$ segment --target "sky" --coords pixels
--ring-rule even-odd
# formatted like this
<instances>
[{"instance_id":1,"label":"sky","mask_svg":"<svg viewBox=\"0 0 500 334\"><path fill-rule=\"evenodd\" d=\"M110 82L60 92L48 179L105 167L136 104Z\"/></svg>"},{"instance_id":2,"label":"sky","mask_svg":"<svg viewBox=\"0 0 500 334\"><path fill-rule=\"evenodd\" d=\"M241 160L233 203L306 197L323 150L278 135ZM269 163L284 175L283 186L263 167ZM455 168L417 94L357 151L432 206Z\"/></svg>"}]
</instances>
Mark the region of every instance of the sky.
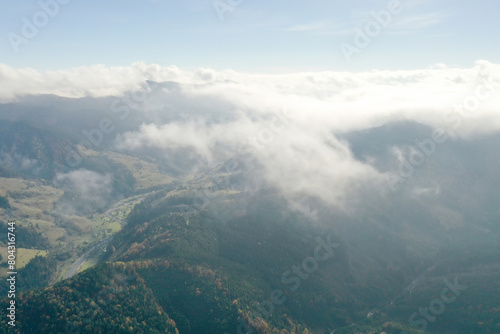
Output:
<instances>
[{"instance_id":1,"label":"sky","mask_svg":"<svg viewBox=\"0 0 500 334\"><path fill-rule=\"evenodd\" d=\"M310 71L337 71L402 70L421 69L440 64L456 67L472 67L478 59L500 64L500 46L497 42L500 22L497 17L500 9L500 3L496 0L465 1L437 0L402 0L398 5L394 1L364 0L345 1L319 0L300 1L294 0L274 2L259 0L192 0L188 1L154 0L87 1L71 0L1 0L0 29L0 63L15 68L30 68L38 70L57 70L96 65L115 66L127 66L137 62L167 66L174 65L189 71L203 67L219 70L230 69L240 71L263 73ZM373 13L381 15L378 22Z\"/></svg>"}]
</instances>

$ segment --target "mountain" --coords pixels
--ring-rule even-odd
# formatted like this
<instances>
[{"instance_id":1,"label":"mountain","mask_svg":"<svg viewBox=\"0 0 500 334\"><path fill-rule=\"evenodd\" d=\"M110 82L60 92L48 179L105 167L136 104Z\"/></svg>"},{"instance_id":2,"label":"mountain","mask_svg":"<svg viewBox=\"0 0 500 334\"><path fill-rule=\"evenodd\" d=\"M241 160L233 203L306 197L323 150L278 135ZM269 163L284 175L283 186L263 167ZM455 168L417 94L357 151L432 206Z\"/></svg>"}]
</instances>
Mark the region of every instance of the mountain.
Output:
<instances>
[{"instance_id":1,"label":"mountain","mask_svg":"<svg viewBox=\"0 0 500 334\"><path fill-rule=\"evenodd\" d=\"M17 222L20 253L27 259L20 269L16 319L18 333L96 332L109 333L398 333L496 333L500 332L499 283L499 235L500 159L496 153L500 138L496 132L467 139L415 121L393 122L361 130L331 134L347 146L355 162L369 166L381 176L384 182L354 186L343 206L334 206L319 195L289 193L265 178L267 161L250 160L219 143L221 160L210 161L192 146L170 145L165 149L153 145L140 149L127 142L127 132L138 131L146 124L193 124L177 112L185 97L182 84L147 82L152 100L167 101L160 110L125 104L118 97L69 99L52 96L28 96L15 103L0 105L2 152L0 158L0 220ZM214 127L232 120L224 101L213 103L221 109L210 114L198 100L182 106ZM294 182L312 179L305 175ZM298 165L308 162L291 160Z\"/></svg>"}]
</instances>

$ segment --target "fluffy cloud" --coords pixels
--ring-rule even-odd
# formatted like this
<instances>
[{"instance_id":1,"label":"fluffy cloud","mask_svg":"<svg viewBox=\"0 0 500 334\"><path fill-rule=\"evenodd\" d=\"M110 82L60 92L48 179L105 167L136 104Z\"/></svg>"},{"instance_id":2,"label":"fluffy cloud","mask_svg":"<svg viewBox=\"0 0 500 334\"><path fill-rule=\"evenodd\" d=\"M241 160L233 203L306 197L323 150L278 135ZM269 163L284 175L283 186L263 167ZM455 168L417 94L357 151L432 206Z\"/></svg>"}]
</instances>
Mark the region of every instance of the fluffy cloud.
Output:
<instances>
[{"instance_id":1,"label":"fluffy cloud","mask_svg":"<svg viewBox=\"0 0 500 334\"><path fill-rule=\"evenodd\" d=\"M20 69L15 69L0 63L0 101L6 102L14 100L20 96L31 94L53 94L66 97L98 97L114 95L121 95L125 92L139 89L146 79L158 78L169 80L184 80L182 72L174 66L166 67L137 63L127 67L106 67L102 65L76 68L70 70L50 71L38 71L30 68Z\"/></svg>"},{"instance_id":2,"label":"fluffy cloud","mask_svg":"<svg viewBox=\"0 0 500 334\"><path fill-rule=\"evenodd\" d=\"M141 105L145 114L157 120L145 122L139 130L119 135L119 148L136 149L151 147L168 151L188 148L211 162L242 156L258 165L262 178L280 188L292 197L305 194L321 198L330 204L342 206L357 189L382 183L383 177L373 166L354 159L348 144L337 139L339 134L372 127L393 120L413 120L445 129L450 134L463 137L500 130L500 116L497 111L500 106L500 65L479 60L472 68L450 68L444 65L438 65L428 69L405 71L374 71L358 73L338 72L324 72L285 74L259 74L241 73L230 70L216 71L204 68L191 72L176 68L138 63L128 67L102 67L80 68L66 71L40 72L28 69L16 70L0 64L0 98L7 100L26 94L50 93L70 97L120 95L142 88L145 80L179 82L178 89L161 88L150 92L147 99Z\"/></svg>"},{"instance_id":3,"label":"fluffy cloud","mask_svg":"<svg viewBox=\"0 0 500 334\"><path fill-rule=\"evenodd\" d=\"M65 195L56 207L57 211L67 214L74 214L77 212L91 212L96 209L100 209L105 206L109 199L111 193L112 177L108 174L104 175L84 169L80 169L65 173L58 173L54 179L54 184L65 190Z\"/></svg>"},{"instance_id":4,"label":"fluffy cloud","mask_svg":"<svg viewBox=\"0 0 500 334\"><path fill-rule=\"evenodd\" d=\"M500 87L500 66L486 61L478 61L472 68L451 68L441 65L426 69L402 71L373 71L357 73L341 72L307 72L271 75L242 73L229 70L219 71L203 68L192 72L181 70L174 66L166 67L136 63L127 67L106 67L101 65L57 71L38 71L31 69L15 69L0 63L0 101L7 102L27 94L54 94L67 97L73 97L122 95L126 92L141 89L146 79L160 82L173 81L181 83L185 93L197 97L204 95L227 101L242 109L251 109L264 112L283 108L307 115L307 124L324 123L338 131L347 131L358 128L362 128L394 119L411 119L442 126L447 122L444 116L468 98L475 95L477 88L487 82L493 88L491 96L481 101L475 120L468 126L497 127L496 110L500 103L498 91Z\"/></svg>"}]
</instances>

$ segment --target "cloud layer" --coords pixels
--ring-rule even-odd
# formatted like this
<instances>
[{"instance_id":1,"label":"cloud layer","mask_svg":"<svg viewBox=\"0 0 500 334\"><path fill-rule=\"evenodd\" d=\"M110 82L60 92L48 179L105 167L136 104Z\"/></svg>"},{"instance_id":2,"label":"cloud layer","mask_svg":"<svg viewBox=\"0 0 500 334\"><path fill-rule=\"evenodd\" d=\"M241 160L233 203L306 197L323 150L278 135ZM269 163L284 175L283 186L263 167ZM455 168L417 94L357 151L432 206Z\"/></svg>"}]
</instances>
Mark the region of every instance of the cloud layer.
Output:
<instances>
[{"instance_id":1,"label":"cloud layer","mask_svg":"<svg viewBox=\"0 0 500 334\"><path fill-rule=\"evenodd\" d=\"M62 200L56 206L57 211L72 215L78 212L92 212L97 209L102 209L108 201L111 191L112 178L109 174L104 175L84 169L78 169L65 174L58 173L54 179L54 184L65 190L65 195Z\"/></svg>"},{"instance_id":2,"label":"cloud layer","mask_svg":"<svg viewBox=\"0 0 500 334\"><path fill-rule=\"evenodd\" d=\"M118 135L118 147L128 149L155 148L168 152L188 148L210 163L238 156L258 165L262 178L292 197L304 194L320 198L333 205L343 206L359 188L382 183L384 178L373 166L355 159L348 144L338 139L338 135L349 131L367 129L393 120L413 120L444 129L452 135L466 137L500 130L500 97L500 65L479 61L471 68L451 68L441 64L427 69L408 71L374 71L358 73L338 72L326 72L283 74L254 74L202 69L190 72L176 68L138 63L128 67L112 67L96 66L65 71L41 72L28 69L15 69L0 64L0 98L4 101L13 100L25 94L54 94L69 97L121 95L133 90L147 90L147 98L139 105L148 120L138 130ZM145 79L160 82L173 81L181 83L176 89L166 87L153 89L144 85Z\"/></svg>"},{"instance_id":3,"label":"cloud layer","mask_svg":"<svg viewBox=\"0 0 500 334\"><path fill-rule=\"evenodd\" d=\"M230 70L218 71L203 68L195 71L184 71L174 66L167 67L137 63L127 67L106 67L101 65L57 71L38 71L31 69L15 69L0 63L0 101L6 103L26 94L53 94L66 97L86 97L120 96L129 91L140 90L146 80L161 82L172 81L182 83L185 92L197 96L211 96L231 103L241 109L252 109L259 113L285 109L305 115L304 123L321 124L342 131L365 127L393 119L414 119L422 122L444 125L446 121L444 115L475 93L477 89L487 81L493 89L491 95L481 101L481 106L473 117L491 120L500 104L498 91L500 87L500 65L478 60L472 68L451 68L441 64L429 69L401 71L374 71L357 73L341 72L308 72L272 75L241 73ZM495 120L491 128L497 128L500 124Z\"/></svg>"}]
</instances>

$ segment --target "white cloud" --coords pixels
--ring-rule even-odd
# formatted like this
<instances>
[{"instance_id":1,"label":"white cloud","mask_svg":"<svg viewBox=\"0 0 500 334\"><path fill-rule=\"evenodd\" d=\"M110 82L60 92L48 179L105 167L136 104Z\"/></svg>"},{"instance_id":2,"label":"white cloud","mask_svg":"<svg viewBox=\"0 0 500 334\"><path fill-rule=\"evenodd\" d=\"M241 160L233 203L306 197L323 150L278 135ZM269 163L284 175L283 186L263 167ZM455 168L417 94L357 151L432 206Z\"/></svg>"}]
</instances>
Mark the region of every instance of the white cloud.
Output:
<instances>
[{"instance_id":1,"label":"white cloud","mask_svg":"<svg viewBox=\"0 0 500 334\"><path fill-rule=\"evenodd\" d=\"M139 63L128 67L109 68L102 66L53 72L39 72L27 69L14 69L0 64L0 98L11 99L24 94L52 93L72 97L118 95L141 86L145 79L160 81L180 81L180 91L159 90L144 102L144 111L160 113L169 112L188 114L188 119L170 119L167 124L144 124L139 130L120 135L121 147L131 148L154 147L168 151L189 148L210 161L228 158L235 155L253 156L264 180L278 187L291 197L305 194L320 198L332 205L343 206L358 189L383 182L383 176L369 164L355 160L347 144L336 139L335 135L354 130L359 130L393 120L412 120L447 129L452 128L456 135L465 136L500 130L500 97L500 66L486 61L478 61L472 68L450 68L441 64L427 69L407 71L374 71L358 73L338 72L309 72L275 75L240 73L231 70L221 71L202 69L191 72L172 67L164 67ZM454 106L476 101L478 93L481 98L474 112L466 112ZM461 119L460 127L455 127L457 114ZM449 120L455 112L455 121Z\"/></svg>"},{"instance_id":2,"label":"white cloud","mask_svg":"<svg viewBox=\"0 0 500 334\"><path fill-rule=\"evenodd\" d=\"M54 183L58 186L64 189L70 189L78 198L78 205L85 207L91 208L92 206L99 207L106 203L111 193L112 177L108 174L103 175L95 172L84 169L80 169L65 173L58 173L54 179ZM69 201L58 203L57 210L66 214L74 214L76 211L73 205L76 204Z\"/></svg>"},{"instance_id":3,"label":"white cloud","mask_svg":"<svg viewBox=\"0 0 500 334\"><path fill-rule=\"evenodd\" d=\"M38 71L30 68L20 69L15 69L4 64L0 64L0 101L7 102L19 96L30 94L53 94L68 97L82 97L86 96L97 97L122 94L126 91L139 89L146 79L160 79L178 81L184 79L180 70L176 66L164 67L157 65L146 65L142 63L136 63L127 67L107 67L103 65L97 65L89 67L81 67L68 70L54 71Z\"/></svg>"}]
</instances>

